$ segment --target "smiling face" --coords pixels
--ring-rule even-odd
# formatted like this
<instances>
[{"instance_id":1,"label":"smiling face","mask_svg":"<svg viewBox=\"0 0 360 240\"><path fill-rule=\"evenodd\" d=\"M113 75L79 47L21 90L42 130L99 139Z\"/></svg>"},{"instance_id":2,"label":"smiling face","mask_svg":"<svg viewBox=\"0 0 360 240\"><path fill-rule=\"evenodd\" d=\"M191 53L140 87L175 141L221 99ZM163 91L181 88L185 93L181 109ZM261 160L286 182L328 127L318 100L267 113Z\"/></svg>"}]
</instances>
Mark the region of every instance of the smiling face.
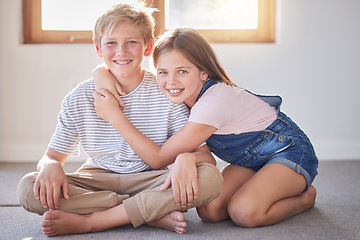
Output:
<instances>
[{"instance_id":1,"label":"smiling face","mask_svg":"<svg viewBox=\"0 0 360 240\"><path fill-rule=\"evenodd\" d=\"M162 91L166 96L172 103L179 104L184 102L187 106L191 108L195 103L204 83L208 76L206 72L199 69L187 59L184 56L180 51L174 49L167 52L161 53L158 59L157 64L157 79L159 86Z\"/></svg>"},{"instance_id":2,"label":"smiling face","mask_svg":"<svg viewBox=\"0 0 360 240\"><path fill-rule=\"evenodd\" d=\"M110 34L106 31L104 34L99 45L95 42L98 55L104 58L104 61L109 68L112 74L121 82L128 81L136 79L136 86L142 81L142 70L141 66L144 56L149 56L152 52L154 40L152 39L147 43L146 43L139 27L133 23L123 22L119 22L113 29Z\"/></svg>"}]
</instances>

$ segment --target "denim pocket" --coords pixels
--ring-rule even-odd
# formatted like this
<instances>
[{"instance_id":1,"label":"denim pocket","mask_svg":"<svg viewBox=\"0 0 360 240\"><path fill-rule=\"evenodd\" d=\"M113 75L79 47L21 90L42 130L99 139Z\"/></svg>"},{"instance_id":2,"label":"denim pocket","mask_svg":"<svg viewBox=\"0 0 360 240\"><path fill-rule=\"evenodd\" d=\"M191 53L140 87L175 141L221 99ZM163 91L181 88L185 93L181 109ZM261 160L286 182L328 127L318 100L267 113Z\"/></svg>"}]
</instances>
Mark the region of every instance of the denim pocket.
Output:
<instances>
[{"instance_id":1,"label":"denim pocket","mask_svg":"<svg viewBox=\"0 0 360 240\"><path fill-rule=\"evenodd\" d=\"M266 141L259 145L255 152L259 157L269 157L275 154L282 152L292 146L294 142L295 141L291 138L283 135L277 134L272 133L268 131L267 130L265 134L266 138Z\"/></svg>"}]
</instances>

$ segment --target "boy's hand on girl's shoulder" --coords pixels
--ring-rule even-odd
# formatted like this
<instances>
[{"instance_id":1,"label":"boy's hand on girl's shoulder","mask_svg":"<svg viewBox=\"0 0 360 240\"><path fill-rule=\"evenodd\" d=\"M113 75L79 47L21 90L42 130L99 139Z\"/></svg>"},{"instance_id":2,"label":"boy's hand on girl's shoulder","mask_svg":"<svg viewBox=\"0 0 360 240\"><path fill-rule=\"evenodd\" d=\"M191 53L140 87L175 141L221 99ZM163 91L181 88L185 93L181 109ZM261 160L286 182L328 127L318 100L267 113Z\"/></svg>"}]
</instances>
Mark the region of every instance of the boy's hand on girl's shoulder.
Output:
<instances>
[{"instance_id":1,"label":"boy's hand on girl's shoulder","mask_svg":"<svg viewBox=\"0 0 360 240\"><path fill-rule=\"evenodd\" d=\"M52 210L59 209L59 201L61 193L61 190L65 199L69 199L68 187L68 183L67 178L60 163L55 161L54 162L48 163L44 166L38 174L36 178L33 191L34 191L35 198L40 200L43 207Z\"/></svg>"},{"instance_id":2,"label":"boy's hand on girl's shoulder","mask_svg":"<svg viewBox=\"0 0 360 240\"><path fill-rule=\"evenodd\" d=\"M119 87L112 85L107 87L103 87L95 90L100 94L105 89L116 99L117 103L120 107L122 110L126 109L126 105L123 102L120 96L122 96L126 95L125 93L121 92L122 90L120 84L118 84ZM119 88L120 90L117 89Z\"/></svg>"},{"instance_id":3,"label":"boy's hand on girl's shoulder","mask_svg":"<svg viewBox=\"0 0 360 240\"><path fill-rule=\"evenodd\" d=\"M101 65L94 69L93 74L95 85L96 91L100 93L101 88L102 89L106 89L114 96L118 103L121 109L126 109L126 107L121 98L121 96L123 96L127 94L123 91L121 86L118 80L112 75L107 66Z\"/></svg>"},{"instance_id":4,"label":"boy's hand on girl's shoulder","mask_svg":"<svg viewBox=\"0 0 360 240\"><path fill-rule=\"evenodd\" d=\"M117 121L118 114L122 113L122 109L119 107L118 103L113 95L106 89L99 89L101 90L93 92L94 104L95 110L98 117L111 123L115 117L115 120L113 121Z\"/></svg>"}]
</instances>

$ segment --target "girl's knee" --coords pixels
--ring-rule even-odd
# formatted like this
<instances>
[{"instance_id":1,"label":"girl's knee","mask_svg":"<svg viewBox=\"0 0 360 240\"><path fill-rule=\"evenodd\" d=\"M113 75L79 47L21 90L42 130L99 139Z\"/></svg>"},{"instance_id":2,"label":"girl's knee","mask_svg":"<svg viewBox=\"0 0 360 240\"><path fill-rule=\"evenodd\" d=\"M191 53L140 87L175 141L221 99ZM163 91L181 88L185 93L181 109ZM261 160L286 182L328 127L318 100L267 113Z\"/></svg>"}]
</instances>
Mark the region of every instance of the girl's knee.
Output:
<instances>
[{"instance_id":1,"label":"girl's knee","mask_svg":"<svg viewBox=\"0 0 360 240\"><path fill-rule=\"evenodd\" d=\"M257 227L261 225L261 214L258 209L255 205L248 201L244 201L237 199L237 201L230 201L227 208L229 216L234 223L242 227L251 228Z\"/></svg>"},{"instance_id":2,"label":"girl's knee","mask_svg":"<svg viewBox=\"0 0 360 240\"><path fill-rule=\"evenodd\" d=\"M222 219L219 218L219 216L218 209L216 209L212 206L208 204L197 208L197 212L200 218L205 222L213 223L221 221Z\"/></svg>"}]
</instances>

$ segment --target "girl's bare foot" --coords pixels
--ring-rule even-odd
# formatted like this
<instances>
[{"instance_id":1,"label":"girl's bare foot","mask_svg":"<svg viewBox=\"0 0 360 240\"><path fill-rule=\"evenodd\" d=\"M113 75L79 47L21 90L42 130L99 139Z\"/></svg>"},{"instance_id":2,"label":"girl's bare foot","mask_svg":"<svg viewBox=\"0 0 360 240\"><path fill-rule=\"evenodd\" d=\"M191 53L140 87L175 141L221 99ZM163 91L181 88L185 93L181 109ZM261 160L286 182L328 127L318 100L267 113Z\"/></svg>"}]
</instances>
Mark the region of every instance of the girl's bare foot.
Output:
<instances>
[{"instance_id":1,"label":"girl's bare foot","mask_svg":"<svg viewBox=\"0 0 360 240\"><path fill-rule=\"evenodd\" d=\"M305 208L304 211L308 209L309 209L315 205L315 201L317 193L315 187L312 185L311 185L308 190L308 191L303 194L302 197L304 201L305 204L304 205Z\"/></svg>"},{"instance_id":2,"label":"girl's bare foot","mask_svg":"<svg viewBox=\"0 0 360 240\"><path fill-rule=\"evenodd\" d=\"M65 212L57 210L53 211L48 211L44 214L43 219L44 219L41 223L42 230L45 235L49 237L61 235L73 234L90 232L90 226L87 222L89 215L79 215Z\"/></svg>"},{"instance_id":3,"label":"girl's bare foot","mask_svg":"<svg viewBox=\"0 0 360 240\"><path fill-rule=\"evenodd\" d=\"M187 223L186 223L184 214L178 211L174 211L159 219L152 222L147 223L147 225L151 226L165 229L176 232L177 233L182 234L186 232Z\"/></svg>"}]
</instances>

